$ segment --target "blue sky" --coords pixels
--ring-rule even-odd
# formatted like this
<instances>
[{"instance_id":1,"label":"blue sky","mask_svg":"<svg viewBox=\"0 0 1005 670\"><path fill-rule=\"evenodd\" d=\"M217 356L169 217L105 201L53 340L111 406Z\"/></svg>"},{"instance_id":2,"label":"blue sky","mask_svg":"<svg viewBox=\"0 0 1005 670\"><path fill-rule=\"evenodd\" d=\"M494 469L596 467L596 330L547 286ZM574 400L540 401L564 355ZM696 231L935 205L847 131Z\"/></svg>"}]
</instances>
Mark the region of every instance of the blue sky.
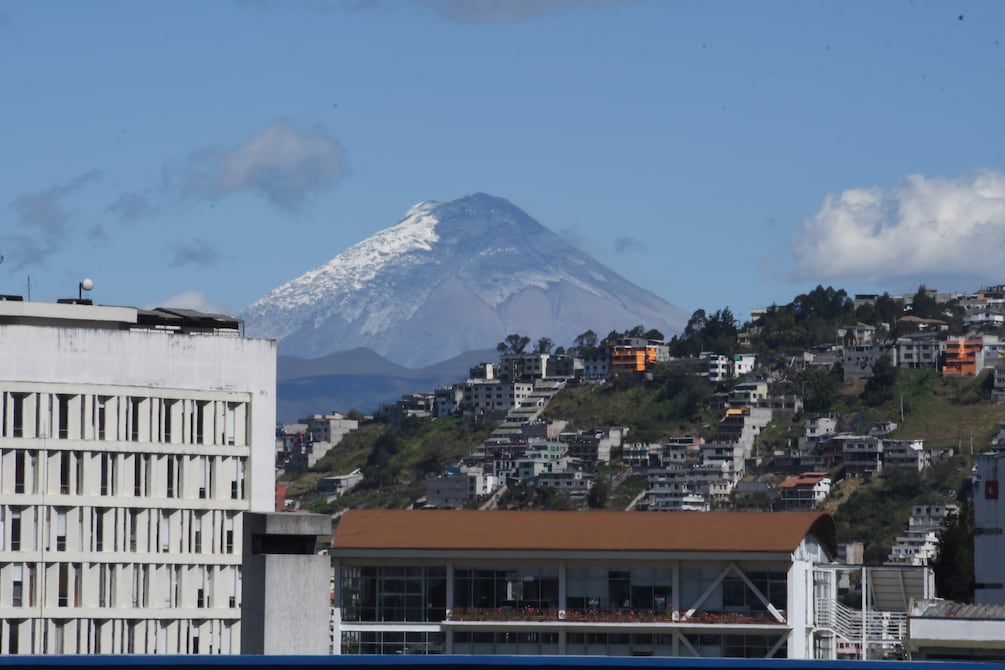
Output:
<instances>
[{"instance_id":1,"label":"blue sky","mask_svg":"<svg viewBox=\"0 0 1005 670\"><path fill-rule=\"evenodd\" d=\"M0 0L0 255L0 293L30 294L36 301L76 295L80 278L93 277L95 302L144 306L174 304L232 312L399 219L412 204L482 191L509 199L622 275L684 309L729 307L743 318L751 307L784 302L822 282L854 292L912 292L921 282L948 291L1004 282L1005 207L1005 2L720 2L568 0L440 0L65 2Z\"/></svg>"}]
</instances>

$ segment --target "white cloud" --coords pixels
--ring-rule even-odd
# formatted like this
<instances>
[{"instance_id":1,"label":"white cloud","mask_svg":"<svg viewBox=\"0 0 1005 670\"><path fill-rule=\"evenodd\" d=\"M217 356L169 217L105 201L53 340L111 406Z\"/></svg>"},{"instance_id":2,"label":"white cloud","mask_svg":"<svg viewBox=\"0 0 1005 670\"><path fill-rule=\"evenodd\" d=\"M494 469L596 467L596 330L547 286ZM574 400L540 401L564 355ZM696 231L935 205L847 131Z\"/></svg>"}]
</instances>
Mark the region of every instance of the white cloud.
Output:
<instances>
[{"instance_id":1,"label":"white cloud","mask_svg":"<svg viewBox=\"0 0 1005 670\"><path fill-rule=\"evenodd\" d=\"M144 309L153 309L159 307L173 307L185 309L189 309L211 313L227 314L229 310L212 300L206 293L196 290L188 290L148 304L144 306Z\"/></svg>"},{"instance_id":2,"label":"white cloud","mask_svg":"<svg viewBox=\"0 0 1005 670\"><path fill-rule=\"evenodd\" d=\"M791 248L794 276L798 279L826 280L844 278L867 280L914 279L923 280L935 276L951 276L998 281L1002 279L1001 251L1005 246L1005 174L988 170L953 179L933 178L913 174L886 192L878 187L845 191L838 195L827 195L819 212L805 220L802 231L795 236Z\"/></svg>"},{"instance_id":3,"label":"white cloud","mask_svg":"<svg viewBox=\"0 0 1005 670\"><path fill-rule=\"evenodd\" d=\"M170 166L165 173L170 186L179 190L182 198L204 198L213 200L243 191L249 191L266 199L278 208L288 211L297 211L308 197L329 189L342 179L345 173L344 155L336 140L319 127L302 131L286 120L277 120L242 144L229 148L209 148L195 151L179 164Z\"/></svg>"}]
</instances>

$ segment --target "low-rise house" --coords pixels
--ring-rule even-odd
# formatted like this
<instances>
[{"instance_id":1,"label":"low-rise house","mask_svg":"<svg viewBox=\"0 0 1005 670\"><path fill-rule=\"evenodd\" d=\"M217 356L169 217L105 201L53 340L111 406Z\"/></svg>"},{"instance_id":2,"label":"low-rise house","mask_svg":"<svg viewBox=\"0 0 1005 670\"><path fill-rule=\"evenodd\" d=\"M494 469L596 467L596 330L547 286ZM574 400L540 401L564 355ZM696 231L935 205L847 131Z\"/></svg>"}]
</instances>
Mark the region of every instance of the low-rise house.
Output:
<instances>
[{"instance_id":1,"label":"low-rise house","mask_svg":"<svg viewBox=\"0 0 1005 670\"><path fill-rule=\"evenodd\" d=\"M910 328L917 332L934 331L945 331L949 329L949 324L943 320L917 317L909 315L903 316L897 319L897 323L901 330Z\"/></svg>"},{"instance_id":2,"label":"low-rise house","mask_svg":"<svg viewBox=\"0 0 1005 670\"><path fill-rule=\"evenodd\" d=\"M816 417L818 418L807 419L804 423L804 436L807 440L814 441L819 441L823 439L827 439L835 433L837 425L837 421L832 417Z\"/></svg>"},{"instance_id":3,"label":"low-rise house","mask_svg":"<svg viewBox=\"0 0 1005 670\"><path fill-rule=\"evenodd\" d=\"M788 477L778 486L780 497L779 502L782 510L811 510L820 506L830 493L832 481L829 475L825 472L805 472L801 474Z\"/></svg>"},{"instance_id":4,"label":"low-rise house","mask_svg":"<svg viewBox=\"0 0 1005 670\"><path fill-rule=\"evenodd\" d=\"M773 416L783 416L792 417L803 412L804 402L802 396L791 394L784 395L774 395L757 401L756 406L760 408L765 408L771 410Z\"/></svg>"},{"instance_id":5,"label":"low-rise house","mask_svg":"<svg viewBox=\"0 0 1005 670\"><path fill-rule=\"evenodd\" d=\"M579 377L583 375L585 369L584 362L581 358L566 354L551 354L547 360L546 373L546 377L570 378Z\"/></svg>"},{"instance_id":6,"label":"low-rise house","mask_svg":"<svg viewBox=\"0 0 1005 670\"><path fill-rule=\"evenodd\" d=\"M520 354L505 354L500 357L498 375L501 380L510 382L515 381L531 382L536 379L543 379L547 374L547 368L550 355L543 353L524 353Z\"/></svg>"},{"instance_id":7,"label":"low-rise house","mask_svg":"<svg viewBox=\"0 0 1005 670\"><path fill-rule=\"evenodd\" d=\"M868 433L869 435L880 436L892 433L899 426L896 422L887 420L889 421L881 421L872 423L869 428Z\"/></svg>"},{"instance_id":8,"label":"low-rise house","mask_svg":"<svg viewBox=\"0 0 1005 670\"><path fill-rule=\"evenodd\" d=\"M735 378L740 378L752 372L756 365L756 354L734 354L732 357L732 376Z\"/></svg>"},{"instance_id":9,"label":"low-rise house","mask_svg":"<svg viewBox=\"0 0 1005 670\"><path fill-rule=\"evenodd\" d=\"M748 405L757 405L759 402L768 398L769 390L768 383L764 381L749 381L737 384L729 393L728 399L730 406L736 407L740 407Z\"/></svg>"},{"instance_id":10,"label":"low-rise house","mask_svg":"<svg viewBox=\"0 0 1005 670\"><path fill-rule=\"evenodd\" d=\"M920 368L938 368L945 346L945 341L938 339L934 333L916 333L896 338L894 345L894 365L899 368L915 369Z\"/></svg>"},{"instance_id":11,"label":"low-rise house","mask_svg":"<svg viewBox=\"0 0 1005 670\"><path fill-rule=\"evenodd\" d=\"M464 395L463 385L459 384L454 384L436 389L434 393L434 412L436 417L441 418L445 418L458 413L462 410Z\"/></svg>"},{"instance_id":12,"label":"low-rise house","mask_svg":"<svg viewBox=\"0 0 1005 670\"><path fill-rule=\"evenodd\" d=\"M404 395L395 403L383 405L382 410L387 417L390 425L394 429L400 429L405 419L410 418L427 419L435 416L435 394L427 394L418 393Z\"/></svg>"},{"instance_id":13,"label":"low-rise house","mask_svg":"<svg viewBox=\"0 0 1005 670\"><path fill-rule=\"evenodd\" d=\"M463 405L466 410L470 410L476 413L492 411L506 411L520 406L534 391L534 384L526 382L504 382L497 380L478 380L470 379L464 385L464 394Z\"/></svg>"},{"instance_id":14,"label":"low-rise house","mask_svg":"<svg viewBox=\"0 0 1005 670\"><path fill-rule=\"evenodd\" d=\"M989 310L973 313L967 316L964 320L964 325L968 328L972 328L977 329L985 327L1000 327L1005 324L1005 314L999 311Z\"/></svg>"},{"instance_id":15,"label":"low-rise house","mask_svg":"<svg viewBox=\"0 0 1005 670\"><path fill-rule=\"evenodd\" d=\"M313 453L313 442L305 424L285 424L278 427L276 437L276 467L287 472L302 472L310 466Z\"/></svg>"},{"instance_id":16,"label":"low-rise house","mask_svg":"<svg viewBox=\"0 0 1005 670\"><path fill-rule=\"evenodd\" d=\"M887 561L887 565L906 565L923 566L928 565L937 556L939 547L939 533L946 518L950 515L959 513L959 507L955 505L914 505L907 530L897 536Z\"/></svg>"},{"instance_id":17,"label":"low-rise house","mask_svg":"<svg viewBox=\"0 0 1005 670\"><path fill-rule=\"evenodd\" d=\"M341 475L326 477L319 480L317 486L318 493L332 499L344 494L356 486L363 481L363 475L361 469L357 468L346 475Z\"/></svg>"},{"instance_id":18,"label":"low-rise house","mask_svg":"<svg viewBox=\"0 0 1005 670\"><path fill-rule=\"evenodd\" d=\"M587 380L601 380L605 379L610 375L611 369L611 358L609 350L605 348L600 348L581 355L582 365L582 377Z\"/></svg>"},{"instance_id":19,"label":"low-rise house","mask_svg":"<svg viewBox=\"0 0 1005 670\"><path fill-rule=\"evenodd\" d=\"M426 506L437 508L459 508L486 495L490 495L498 486L498 480L492 475L485 474L479 469L471 469L453 468L444 475L426 480Z\"/></svg>"},{"instance_id":20,"label":"low-rise house","mask_svg":"<svg viewBox=\"0 0 1005 670\"><path fill-rule=\"evenodd\" d=\"M898 440L883 438L883 445L884 450L883 459L885 467L897 467L904 470L916 472L920 472L931 466L931 456L924 448L924 440Z\"/></svg>"},{"instance_id":21,"label":"low-rise house","mask_svg":"<svg viewBox=\"0 0 1005 670\"><path fill-rule=\"evenodd\" d=\"M835 435L831 441L840 448L841 457L845 465L847 475L868 477L882 472L884 460L884 447L883 440L874 436L850 435Z\"/></svg>"},{"instance_id":22,"label":"low-rise house","mask_svg":"<svg viewBox=\"0 0 1005 670\"><path fill-rule=\"evenodd\" d=\"M609 436L600 431L588 433L565 433L560 436L560 440L566 444L568 457L579 461L592 469L599 464L609 464L612 445L612 441Z\"/></svg>"},{"instance_id":23,"label":"low-rise house","mask_svg":"<svg viewBox=\"0 0 1005 670\"><path fill-rule=\"evenodd\" d=\"M359 426L358 420L349 418L345 415L337 412L333 412L325 415L315 414L302 419L297 423L306 424L306 428L310 433L313 441L326 443L330 446L335 446L348 434L357 430Z\"/></svg>"},{"instance_id":24,"label":"low-rise house","mask_svg":"<svg viewBox=\"0 0 1005 670\"><path fill-rule=\"evenodd\" d=\"M861 323L855 323L857 324L840 327L837 330L837 337L847 346L855 346L868 345L874 342L876 329L873 325Z\"/></svg>"},{"instance_id":25,"label":"low-rise house","mask_svg":"<svg viewBox=\"0 0 1005 670\"><path fill-rule=\"evenodd\" d=\"M727 356L710 352L702 352L699 356L699 374L708 378L710 382L716 383L725 381L732 378L732 359Z\"/></svg>"},{"instance_id":26,"label":"low-rise house","mask_svg":"<svg viewBox=\"0 0 1005 670\"><path fill-rule=\"evenodd\" d=\"M845 382L860 379L872 378L874 365L884 356L892 357L893 347L887 343L873 343L869 344L845 347L843 351L843 379Z\"/></svg>"},{"instance_id":27,"label":"low-rise house","mask_svg":"<svg viewBox=\"0 0 1005 670\"><path fill-rule=\"evenodd\" d=\"M533 483L537 486L563 491L573 498L580 498L585 497L594 484L594 476L578 470L563 470L559 471L542 472L534 478Z\"/></svg>"}]
</instances>

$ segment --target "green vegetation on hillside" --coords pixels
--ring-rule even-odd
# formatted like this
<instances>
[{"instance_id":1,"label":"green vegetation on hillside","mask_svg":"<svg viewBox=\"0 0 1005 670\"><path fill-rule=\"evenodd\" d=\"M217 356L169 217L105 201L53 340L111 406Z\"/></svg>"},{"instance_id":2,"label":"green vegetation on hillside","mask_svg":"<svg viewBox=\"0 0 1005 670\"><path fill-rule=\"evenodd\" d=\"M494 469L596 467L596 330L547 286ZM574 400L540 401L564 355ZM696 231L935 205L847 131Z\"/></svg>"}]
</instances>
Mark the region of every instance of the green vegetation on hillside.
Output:
<instances>
[{"instance_id":1,"label":"green vegetation on hillside","mask_svg":"<svg viewBox=\"0 0 1005 670\"><path fill-rule=\"evenodd\" d=\"M776 468L772 456L788 452L803 434L805 419L816 416L834 416L840 432L867 433L872 423L897 422L892 438L924 440L926 450L954 449L956 454L919 474L890 468L872 479L843 479L840 464L831 473L838 481L823 509L834 514L840 541L864 541L867 563L883 563L897 535L905 529L913 504L956 503L963 510L942 532L951 546L936 565L940 595L961 600L972 590L972 546L973 521L968 499L973 454L986 449L1005 414L991 399L992 377L988 371L975 378L942 378L935 369L900 369L881 358L870 379L843 382L840 364L832 371L795 364L805 349L841 344L838 329L860 323L873 325L879 340L918 330L918 323L902 316L941 320L949 328L937 336L962 333L962 309L954 303L937 303L930 291L920 286L910 307L886 294L856 308L845 291L820 286L782 306L773 306L754 324L746 324L763 374L770 379L771 395L799 395L805 400L803 413L794 417L779 416L760 432L756 453L764 462L750 474L775 484L788 472ZM424 496L423 479L475 452L491 431L487 425L471 431L457 418L426 421L408 419L399 431L379 422L363 425L290 485L289 495L319 511L333 512L346 507L406 507ZM715 433L722 414L708 409L714 393L728 392L730 384L711 385L678 362L657 365L646 378L633 374L616 375L602 383L570 384L549 403L543 418L568 421L568 430L589 430L613 426L629 427L629 442L654 442L671 436L694 435L710 439ZM497 500L500 507L551 509L594 508L625 509L646 489L647 477L622 467L614 453L611 465L598 468L594 489L585 501L574 501L562 492L525 485L513 485ZM709 313L697 309L681 334L670 341L672 356L692 356L704 350L727 355L738 350L738 323L728 308ZM355 490L330 504L316 498L318 479L362 467L366 480ZM567 353L593 354L604 342L591 330L576 338ZM512 334L499 344L499 353L526 351L534 344L527 336ZM766 493L744 499L734 496L728 505L751 509L768 509L771 501ZM606 338L633 337L662 338L662 334L637 326L623 332L612 331ZM553 342L540 337L534 350L552 351Z\"/></svg>"}]
</instances>

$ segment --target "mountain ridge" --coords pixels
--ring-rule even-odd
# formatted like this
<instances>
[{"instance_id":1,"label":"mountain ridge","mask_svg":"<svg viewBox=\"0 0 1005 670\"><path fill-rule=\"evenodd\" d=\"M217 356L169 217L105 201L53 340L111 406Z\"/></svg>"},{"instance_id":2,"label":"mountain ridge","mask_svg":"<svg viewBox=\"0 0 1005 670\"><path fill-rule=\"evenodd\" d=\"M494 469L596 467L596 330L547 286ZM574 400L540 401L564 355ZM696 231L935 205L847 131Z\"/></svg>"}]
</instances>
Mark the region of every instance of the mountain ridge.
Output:
<instances>
[{"instance_id":1,"label":"mountain ridge","mask_svg":"<svg viewBox=\"0 0 1005 670\"><path fill-rule=\"evenodd\" d=\"M281 354L314 358L363 345L404 367L420 367L468 351L490 348L510 333L519 332L565 345L590 328L624 329L640 324L672 334L681 330L686 319L684 312L651 292L634 285L577 248L504 199L480 193L444 203L426 201L413 206L397 224L379 232L268 293L239 313L250 335L277 338Z\"/></svg>"}]
</instances>

